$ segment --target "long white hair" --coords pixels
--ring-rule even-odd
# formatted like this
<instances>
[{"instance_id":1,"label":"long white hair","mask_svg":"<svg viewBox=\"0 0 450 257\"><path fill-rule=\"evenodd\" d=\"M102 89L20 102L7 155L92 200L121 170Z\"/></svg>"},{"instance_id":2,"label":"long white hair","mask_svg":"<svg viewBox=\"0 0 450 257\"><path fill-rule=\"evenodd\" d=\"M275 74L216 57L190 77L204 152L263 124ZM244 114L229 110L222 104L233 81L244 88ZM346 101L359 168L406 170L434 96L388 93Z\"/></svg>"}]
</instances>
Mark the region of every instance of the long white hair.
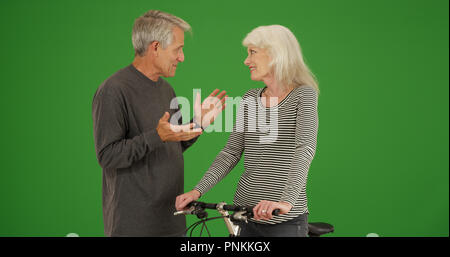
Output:
<instances>
[{"instance_id":1,"label":"long white hair","mask_svg":"<svg viewBox=\"0 0 450 257\"><path fill-rule=\"evenodd\" d=\"M271 25L269 26L260 26L254 29L244 38L243 43L245 47L253 46L255 47L267 49L272 61L270 64L273 70L276 79L283 91L288 89L306 85L312 86L319 94L319 89L317 80L304 61L300 46L294 34L286 27L279 25Z\"/></svg>"}]
</instances>

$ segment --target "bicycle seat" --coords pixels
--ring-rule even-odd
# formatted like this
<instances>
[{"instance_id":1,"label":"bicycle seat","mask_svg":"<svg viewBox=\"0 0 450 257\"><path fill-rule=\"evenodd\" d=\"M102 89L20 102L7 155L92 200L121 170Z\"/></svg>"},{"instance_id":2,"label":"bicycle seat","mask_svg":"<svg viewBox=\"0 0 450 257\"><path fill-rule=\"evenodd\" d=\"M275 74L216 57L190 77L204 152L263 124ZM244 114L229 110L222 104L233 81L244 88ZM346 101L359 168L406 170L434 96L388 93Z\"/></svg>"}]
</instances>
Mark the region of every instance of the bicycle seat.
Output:
<instances>
[{"instance_id":1,"label":"bicycle seat","mask_svg":"<svg viewBox=\"0 0 450 257\"><path fill-rule=\"evenodd\" d=\"M320 222L313 222L308 224L309 234L309 236L314 237L318 237L324 234L334 232L334 228L331 224Z\"/></svg>"}]
</instances>

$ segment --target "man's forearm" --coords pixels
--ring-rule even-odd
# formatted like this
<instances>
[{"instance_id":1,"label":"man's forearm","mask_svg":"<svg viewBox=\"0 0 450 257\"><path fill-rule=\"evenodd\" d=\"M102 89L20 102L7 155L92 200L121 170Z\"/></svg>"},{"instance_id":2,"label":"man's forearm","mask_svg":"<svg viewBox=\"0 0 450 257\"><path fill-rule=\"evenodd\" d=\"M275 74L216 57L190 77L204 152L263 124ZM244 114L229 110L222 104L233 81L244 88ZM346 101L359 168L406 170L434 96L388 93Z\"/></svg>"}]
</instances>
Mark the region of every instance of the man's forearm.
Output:
<instances>
[{"instance_id":1,"label":"man's forearm","mask_svg":"<svg viewBox=\"0 0 450 257\"><path fill-rule=\"evenodd\" d=\"M113 142L105 146L98 150L97 154L97 158L101 167L106 168L126 168L131 166L135 162L141 159L149 152L154 150L159 146L163 144L156 130L151 130L135 137L131 139L124 139Z\"/></svg>"}]
</instances>

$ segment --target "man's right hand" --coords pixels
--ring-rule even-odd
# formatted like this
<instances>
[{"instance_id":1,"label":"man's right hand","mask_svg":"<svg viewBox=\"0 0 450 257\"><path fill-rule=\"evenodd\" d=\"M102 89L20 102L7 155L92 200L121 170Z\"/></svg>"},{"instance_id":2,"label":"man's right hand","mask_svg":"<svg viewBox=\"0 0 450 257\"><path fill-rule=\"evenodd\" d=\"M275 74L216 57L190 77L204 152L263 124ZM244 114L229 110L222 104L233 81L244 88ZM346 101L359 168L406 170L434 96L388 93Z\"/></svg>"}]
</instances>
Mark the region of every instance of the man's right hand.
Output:
<instances>
[{"instance_id":1,"label":"man's right hand","mask_svg":"<svg viewBox=\"0 0 450 257\"><path fill-rule=\"evenodd\" d=\"M196 201L201 196L200 192L194 189L194 190L191 191L178 196L177 196L175 204L176 210L180 211L184 209L187 205L193 201Z\"/></svg>"},{"instance_id":2,"label":"man's right hand","mask_svg":"<svg viewBox=\"0 0 450 257\"><path fill-rule=\"evenodd\" d=\"M193 123L182 125L174 125L169 123L170 114L166 111L159 121L158 125L156 129L158 134L163 142L172 141L187 141L198 136L202 134L202 128L194 129L192 128L196 125Z\"/></svg>"}]
</instances>

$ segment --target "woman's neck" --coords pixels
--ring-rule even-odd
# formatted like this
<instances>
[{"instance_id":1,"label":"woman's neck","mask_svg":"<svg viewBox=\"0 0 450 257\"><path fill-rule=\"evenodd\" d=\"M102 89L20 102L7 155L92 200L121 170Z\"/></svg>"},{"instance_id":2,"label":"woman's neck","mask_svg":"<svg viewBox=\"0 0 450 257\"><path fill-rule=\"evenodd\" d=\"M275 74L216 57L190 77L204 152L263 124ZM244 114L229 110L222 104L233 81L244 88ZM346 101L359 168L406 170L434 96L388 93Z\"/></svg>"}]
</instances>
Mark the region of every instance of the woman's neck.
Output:
<instances>
[{"instance_id":1,"label":"woman's neck","mask_svg":"<svg viewBox=\"0 0 450 257\"><path fill-rule=\"evenodd\" d=\"M264 92L266 96L271 97L282 97L286 95L291 90L283 90L274 77L275 76L271 76L271 77L264 79L263 81L267 87L265 91Z\"/></svg>"},{"instance_id":2,"label":"woman's neck","mask_svg":"<svg viewBox=\"0 0 450 257\"><path fill-rule=\"evenodd\" d=\"M263 81L267 87L265 91L263 92L267 95L273 97L277 97L281 95L282 91L274 77L275 76L271 76L271 77L264 79Z\"/></svg>"},{"instance_id":3,"label":"woman's neck","mask_svg":"<svg viewBox=\"0 0 450 257\"><path fill-rule=\"evenodd\" d=\"M273 76L272 78L268 78L263 80L267 88L263 91L262 96L265 100L263 104L266 107L272 107L276 105L282 101L288 94L292 89L288 89L284 90L280 87L277 81L276 81Z\"/></svg>"}]
</instances>

